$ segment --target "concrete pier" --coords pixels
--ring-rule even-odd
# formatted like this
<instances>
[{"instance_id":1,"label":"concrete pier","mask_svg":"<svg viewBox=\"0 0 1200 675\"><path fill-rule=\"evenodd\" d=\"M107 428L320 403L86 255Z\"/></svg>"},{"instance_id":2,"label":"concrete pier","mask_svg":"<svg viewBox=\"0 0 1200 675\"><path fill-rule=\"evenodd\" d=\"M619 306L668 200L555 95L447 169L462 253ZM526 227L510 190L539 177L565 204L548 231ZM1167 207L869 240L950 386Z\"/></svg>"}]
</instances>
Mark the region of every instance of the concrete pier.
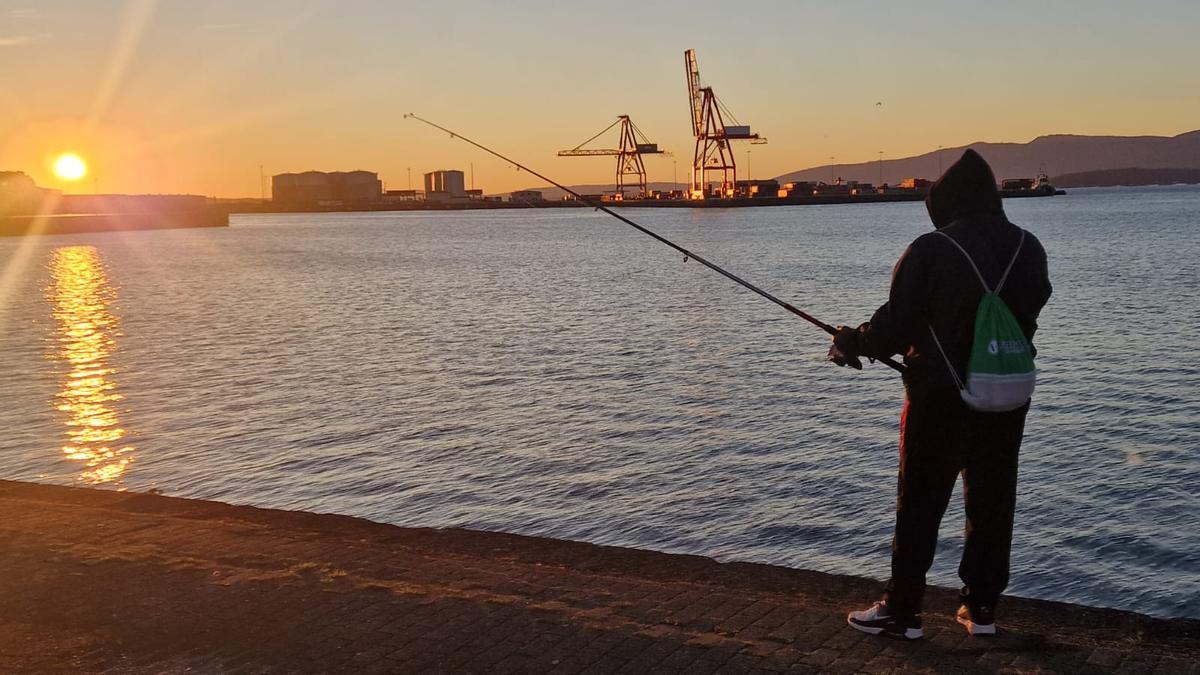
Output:
<instances>
[{"instance_id":1,"label":"concrete pier","mask_svg":"<svg viewBox=\"0 0 1200 675\"><path fill-rule=\"evenodd\" d=\"M1001 634L994 638L970 638L953 620L955 597L949 589L932 590L925 614L926 639L911 644L864 635L845 626L845 612L868 605L880 589L877 581L768 566L494 533L402 528L341 516L271 510L151 495L0 481L0 672L210 673L239 672L467 673L474 672L626 673L871 672L1107 672L1200 673L1200 621L1154 619L1132 613L1007 597L1001 608Z\"/></svg>"}]
</instances>

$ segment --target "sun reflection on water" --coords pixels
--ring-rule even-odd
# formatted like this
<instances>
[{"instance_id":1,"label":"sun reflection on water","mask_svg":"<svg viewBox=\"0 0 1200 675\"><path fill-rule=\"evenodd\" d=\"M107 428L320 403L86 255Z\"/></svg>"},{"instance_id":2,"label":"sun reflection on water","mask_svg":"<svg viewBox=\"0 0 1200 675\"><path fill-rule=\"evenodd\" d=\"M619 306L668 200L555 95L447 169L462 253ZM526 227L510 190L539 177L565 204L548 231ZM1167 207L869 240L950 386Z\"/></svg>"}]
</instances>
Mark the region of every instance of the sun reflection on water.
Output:
<instances>
[{"instance_id":1,"label":"sun reflection on water","mask_svg":"<svg viewBox=\"0 0 1200 675\"><path fill-rule=\"evenodd\" d=\"M117 292L109 283L99 252L92 246L70 246L54 250L49 263L53 284L46 290L56 321L57 349L48 356L53 360L65 362L70 368L64 372L62 388L57 395L57 409L67 414L67 444L61 448L65 457L82 465L78 480L86 485L120 484L132 459L133 446L121 443L127 432L120 426L116 404L123 399L113 377L117 372L108 362L116 347L115 337L119 334L119 318L111 311Z\"/></svg>"}]
</instances>

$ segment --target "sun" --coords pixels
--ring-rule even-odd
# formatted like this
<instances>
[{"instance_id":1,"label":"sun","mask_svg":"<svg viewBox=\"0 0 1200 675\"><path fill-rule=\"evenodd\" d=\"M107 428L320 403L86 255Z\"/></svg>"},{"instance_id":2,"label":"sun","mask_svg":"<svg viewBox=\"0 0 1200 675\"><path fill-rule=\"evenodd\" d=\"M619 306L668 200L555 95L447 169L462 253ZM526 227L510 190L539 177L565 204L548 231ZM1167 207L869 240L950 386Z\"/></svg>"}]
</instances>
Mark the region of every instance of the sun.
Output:
<instances>
[{"instance_id":1,"label":"sun","mask_svg":"<svg viewBox=\"0 0 1200 675\"><path fill-rule=\"evenodd\" d=\"M56 176L61 179L67 181L76 181L81 179L87 175L88 168L83 159L78 155L74 153L65 153L60 155L54 160L53 169Z\"/></svg>"}]
</instances>

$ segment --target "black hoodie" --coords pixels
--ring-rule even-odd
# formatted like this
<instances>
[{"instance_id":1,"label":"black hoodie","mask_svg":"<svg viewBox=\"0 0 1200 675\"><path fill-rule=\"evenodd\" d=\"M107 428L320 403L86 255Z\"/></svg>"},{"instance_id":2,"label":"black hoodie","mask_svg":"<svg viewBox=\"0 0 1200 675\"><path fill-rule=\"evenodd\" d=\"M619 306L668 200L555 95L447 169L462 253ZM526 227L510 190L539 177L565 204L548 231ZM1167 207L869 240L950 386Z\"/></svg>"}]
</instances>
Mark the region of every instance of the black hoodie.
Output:
<instances>
[{"instance_id":1,"label":"black hoodie","mask_svg":"<svg viewBox=\"0 0 1200 675\"><path fill-rule=\"evenodd\" d=\"M859 354L878 358L901 353L908 368L904 378L911 397L927 391L956 387L929 331L931 325L957 372L963 377L971 346L975 314L985 289L961 251L937 232L922 235L909 246L894 267L889 300L875 312L870 322L859 327ZM991 289L995 287L1018 245L1021 230L1006 219L991 169L978 153L968 149L930 189L926 202L933 224L968 252ZM1000 294L1032 343L1039 313L1051 295L1045 250L1035 236L1027 232L1019 254Z\"/></svg>"}]
</instances>

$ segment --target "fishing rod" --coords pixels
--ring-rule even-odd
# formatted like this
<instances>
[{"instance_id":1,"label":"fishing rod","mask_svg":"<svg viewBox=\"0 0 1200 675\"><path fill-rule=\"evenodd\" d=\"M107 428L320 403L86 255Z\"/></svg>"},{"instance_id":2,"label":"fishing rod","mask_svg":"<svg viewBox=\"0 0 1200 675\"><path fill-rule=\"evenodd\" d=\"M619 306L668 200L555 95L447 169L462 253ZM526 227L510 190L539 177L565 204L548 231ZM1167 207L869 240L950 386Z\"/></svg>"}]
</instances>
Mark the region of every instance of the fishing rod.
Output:
<instances>
[{"instance_id":1,"label":"fishing rod","mask_svg":"<svg viewBox=\"0 0 1200 675\"><path fill-rule=\"evenodd\" d=\"M837 329L720 267L633 221L557 182L477 142L458 133L412 113L403 114L403 119L413 119L449 134L452 139L457 138L514 166L562 190L595 209L611 216L683 254L685 262L692 259L816 326L832 336L837 334ZM888 357L876 359L902 373L905 367Z\"/></svg>"}]
</instances>

